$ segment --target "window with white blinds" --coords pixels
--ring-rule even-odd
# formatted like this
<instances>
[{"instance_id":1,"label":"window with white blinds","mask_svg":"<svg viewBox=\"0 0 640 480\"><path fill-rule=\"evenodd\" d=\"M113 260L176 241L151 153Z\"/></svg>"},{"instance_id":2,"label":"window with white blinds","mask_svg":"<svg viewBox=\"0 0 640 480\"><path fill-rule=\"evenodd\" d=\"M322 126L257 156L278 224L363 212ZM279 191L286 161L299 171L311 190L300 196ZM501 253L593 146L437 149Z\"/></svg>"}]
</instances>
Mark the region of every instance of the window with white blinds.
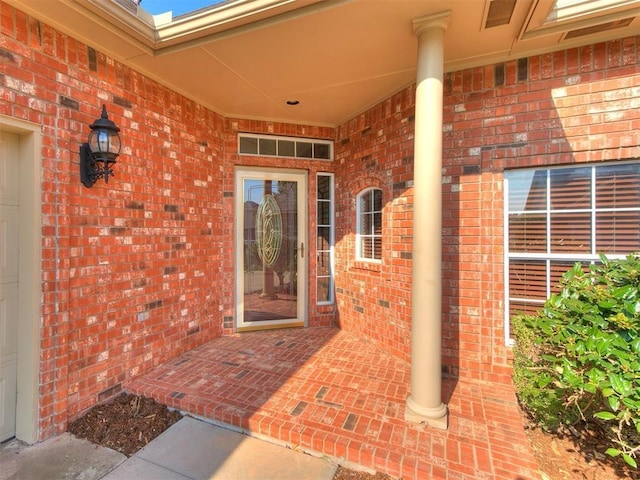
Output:
<instances>
[{"instance_id":1,"label":"window with white blinds","mask_svg":"<svg viewBox=\"0 0 640 480\"><path fill-rule=\"evenodd\" d=\"M506 322L506 341L510 344L509 318L516 313L535 313L549 296L559 290L558 285L562 274L577 262L587 265L598 260L602 252L612 259L625 257L629 253L640 251L640 162L573 167L518 170L505 172L505 278L507 306L505 310Z\"/></svg>"},{"instance_id":2,"label":"window with white blinds","mask_svg":"<svg viewBox=\"0 0 640 480\"><path fill-rule=\"evenodd\" d=\"M380 262L382 258L382 190L374 188L370 188L361 192L357 197L357 218L356 251L356 259L362 261Z\"/></svg>"}]
</instances>

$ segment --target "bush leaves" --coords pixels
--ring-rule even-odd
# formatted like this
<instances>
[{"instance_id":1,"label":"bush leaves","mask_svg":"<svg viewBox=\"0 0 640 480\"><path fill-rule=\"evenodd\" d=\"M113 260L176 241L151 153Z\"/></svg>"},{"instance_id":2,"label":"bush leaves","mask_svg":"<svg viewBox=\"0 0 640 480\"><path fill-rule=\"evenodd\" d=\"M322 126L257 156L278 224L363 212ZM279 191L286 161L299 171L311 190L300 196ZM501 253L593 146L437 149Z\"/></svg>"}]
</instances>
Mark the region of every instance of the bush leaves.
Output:
<instances>
[{"instance_id":1,"label":"bush leaves","mask_svg":"<svg viewBox=\"0 0 640 480\"><path fill-rule=\"evenodd\" d=\"M545 430L555 430L561 425L570 425L578 421L601 422L607 426L611 446L604 452L613 457L620 457L629 465L637 469L636 457L640 452L640 255L634 254L620 260L610 260L602 255L601 262L587 267L578 263L562 276L560 292L551 296L537 315L517 315L513 320L515 338L513 377L520 403L536 422Z\"/></svg>"}]
</instances>

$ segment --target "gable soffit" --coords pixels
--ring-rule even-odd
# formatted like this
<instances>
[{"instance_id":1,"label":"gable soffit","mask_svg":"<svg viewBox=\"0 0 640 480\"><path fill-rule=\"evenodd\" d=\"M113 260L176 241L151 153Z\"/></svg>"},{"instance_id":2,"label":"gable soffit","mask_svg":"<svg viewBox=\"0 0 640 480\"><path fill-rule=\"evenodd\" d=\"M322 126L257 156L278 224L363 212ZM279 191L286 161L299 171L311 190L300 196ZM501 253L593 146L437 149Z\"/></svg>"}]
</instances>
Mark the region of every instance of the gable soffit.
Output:
<instances>
[{"instance_id":1,"label":"gable soffit","mask_svg":"<svg viewBox=\"0 0 640 480\"><path fill-rule=\"evenodd\" d=\"M640 0L231 0L173 18L170 13L153 16L130 0L5 0L3 1L101 51L197 102L228 117L258 119L316 125L336 126L414 82L416 73L417 43L412 27L412 19L451 10L451 21L445 36L445 71L455 71L638 34L640 30ZM293 100L300 102L292 107L286 103Z\"/></svg>"}]
</instances>

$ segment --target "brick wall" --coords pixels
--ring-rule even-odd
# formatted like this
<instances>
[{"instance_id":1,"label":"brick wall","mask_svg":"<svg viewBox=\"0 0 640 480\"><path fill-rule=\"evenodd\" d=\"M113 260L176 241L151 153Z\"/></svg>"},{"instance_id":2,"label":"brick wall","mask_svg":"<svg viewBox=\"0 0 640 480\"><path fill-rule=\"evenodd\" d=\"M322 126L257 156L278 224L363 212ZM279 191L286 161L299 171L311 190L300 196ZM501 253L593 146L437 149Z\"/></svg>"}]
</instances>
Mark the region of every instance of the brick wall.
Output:
<instances>
[{"instance_id":1,"label":"brick wall","mask_svg":"<svg viewBox=\"0 0 640 480\"><path fill-rule=\"evenodd\" d=\"M408 88L386 100L338 128L336 136L336 292L340 327L357 334L367 336L400 357L408 360L410 353L410 310L412 219L413 141L414 127L414 88ZM367 187L381 188L383 195L383 243L381 264L355 261L356 206L355 201L357 194Z\"/></svg>"},{"instance_id":2,"label":"brick wall","mask_svg":"<svg viewBox=\"0 0 640 480\"><path fill-rule=\"evenodd\" d=\"M443 168L443 364L446 374L506 382L510 379L509 351L504 342L503 231L503 170L510 168L640 158L640 36L446 74L444 82ZM410 352L410 320L412 164L414 85L388 99L339 128L336 136L338 197L337 285L340 326L345 329L364 334L408 361ZM383 265L369 266L354 262L355 196L365 186L381 187L385 194Z\"/></svg>"},{"instance_id":3,"label":"brick wall","mask_svg":"<svg viewBox=\"0 0 640 480\"><path fill-rule=\"evenodd\" d=\"M336 313L332 307L315 307L315 174L319 171L336 172L336 276L338 321L341 327L371 339L401 358L409 360L412 209L414 87L407 88L335 129L224 118L0 1L0 113L42 125L42 194L43 276L39 432L42 439L65 430L67 422L97 402L117 394L125 380L202 343L233 330L234 308L233 172L236 164L291 167L290 161L237 155L237 132L268 133L336 140L336 162L296 162L295 167L309 171L309 204L310 274L309 325L332 325ZM639 38L634 38L530 58L522 61L446 74L445 85L443 187L444 199L443 361L447 374L504 381L509 379L509 350L503 343L503 264L502 173L507 167L637 158L640 102ZM104 104L121 131L124 147L108 187L100 180L91 190L81 186L77 151ZM371 185L382 189L384 197L382 265L354 262L355 195Z\"/></svg>"},{"instance_id":4,"label":"brick wall","mask_svg":"<svg viewBox=\"0 0 640 480\"><path fill-rule=\"evenodd\" d=\"M221 334L221 282L223 241L222 192L225 119L172 92L100 53L2 3L2 66L0 113L43 125L42 180L43 290L41 348L39 433L42 439L65 430L67 421L95 403L119 393L124 380ZM89 133L88 125L100 116L101 105L105 103L110 117L121 129L123 149L108 186L101 179L90 190L80 184L78 149Z\"/></svg>"},{"instance_id":5,"label":"brick wall","mask_svg":"<svg viewBox=\"0 0 640 480\"><path fill-rule=\"evenodd\" d=\"M234 329L234 272L233 190L234 165L290 166L287 161L236 155L238 131L333 138L332 128L283 125L257 121L229 120L164 87L95 50L0 2L1 27L0 60L0 114L42 124L42 185L43 287L39 416L39 437L43 439L64 431L68 422L96 403L119 394L124 381L176 355ZM120 126L123 148L108 186L100 179L90 190L81 185L79 174L79 147L90 131L88 125L99 117L102 105L106 104L110 119ZM310 302L309 325L314 326L333 324L333 308L316 308L313 297ZM315 172L332 166L326 162L303 162L295 166L310 171L310 188L315 189ZM315 216L315 204L310 196L309 212ZM309 231L316 225L312 215Z\"/></svg>"}]
</instances>

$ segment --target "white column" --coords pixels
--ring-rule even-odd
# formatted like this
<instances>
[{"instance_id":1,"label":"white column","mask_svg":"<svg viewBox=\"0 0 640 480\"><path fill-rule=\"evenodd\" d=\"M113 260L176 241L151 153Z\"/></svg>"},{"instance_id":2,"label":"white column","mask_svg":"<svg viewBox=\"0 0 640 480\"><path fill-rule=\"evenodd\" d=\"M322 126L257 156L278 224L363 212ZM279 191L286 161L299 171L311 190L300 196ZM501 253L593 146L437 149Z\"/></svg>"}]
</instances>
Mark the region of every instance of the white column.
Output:
<instances>
[{"instance_id":1,"label":"white column","mask_svg":"<svg viewBox=\"0 0 640 480\"><path fill-rule=\"evenodd\" d=\"M450 11L413 20L413 25L418 41L417 82L415 106L413 242L411 372L411 394L406 403L405 420L424 424L445 430L448 425L448 411L441 398L442 382L441 371L442 233L442 126L444 60L443 49L444 34L450 20Z\"/></svg>"}]
</instances>

